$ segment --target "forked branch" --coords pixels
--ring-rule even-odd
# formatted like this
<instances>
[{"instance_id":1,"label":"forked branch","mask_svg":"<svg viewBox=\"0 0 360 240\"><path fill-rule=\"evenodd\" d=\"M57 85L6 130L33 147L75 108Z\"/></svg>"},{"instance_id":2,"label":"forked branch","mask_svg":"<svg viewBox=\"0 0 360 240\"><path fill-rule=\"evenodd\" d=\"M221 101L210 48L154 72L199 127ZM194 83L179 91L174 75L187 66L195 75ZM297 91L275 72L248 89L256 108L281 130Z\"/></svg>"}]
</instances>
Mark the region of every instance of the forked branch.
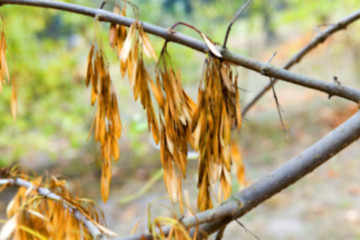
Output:
<instances>
[{"instance_id":1,"label":"forked branch","mask_svg":"<svg viewBox=\"0 0 360 240\"><path fill-rule=\"evenodd\" d=\"M339 86L336 84L293 73L286 70L274 67L267 63L259 61L236 54L224 49L222 51L222 60L231 62L269 77L282 80L306 87L318 90L327 93L328 95L337 96L359 103L360 101L360 91L356 89L352 89L345 86ZM44 8L49 8L76 13L92 17L98 17L99 20L106 22L110 22L126 26L129 26L136 21L133 19L117 15L104 10L91 8L67 3L45 0L0 0L0 6L5 4L34 6ZM205 53L209 51L207 45L203 42L190 37L189 36L147 23L143 23L143 30L149 33L163 38L169 41L175 42L201 52ZM350 18L355 20L359 18L360 12L355 12ZM343 23L339 24L343 26Z\"/></svg>"},{"instance_id":2,"label":"forked branch","mask_svg":"<svg viewBox=\"0 0 360 240\"><path fill-rule=\"evenodd\" d=\"M201 213L197 216L197 220L193 219L192 222L202 222L210 218L216 219L218 225L213 222L204 225L200 228L210 234L217 230L220 226L242 216L258 205L302 178L308 174L352 143L360 137L360 113L359 111L342 124L285 164L274 171L269 175L234 195L234 197L214 211L211 210L207 213Z\"/></svg>"},{"instance_id":3,"label":"forked branch","mask_svg":"<svg viewBox=\"0 0 360 240\"><path fill-rule=\"evenodd\" d=\"M282 67L285 69L289 69L293 66L301 61L303 57L314 49L320 44L324 42L327 39L333 34L339 31L344 29L351 24L360 18L360 11L357 11L344 18L337 23L332 25L320 33L297 53ZM248 111L267 91L271 89L271 85L276 83L277 79L273 79L270 83L267 84L264 88L260 90L250 102L246 104L242 111L242 115L245 115Z\"/></svg>"},{"instance_id":4,"label":"forked branch","mask_svg":"<svg viewBox=\"0 0 360 240\"><path fill-rule=\"evenodd\" d=\"M228 39L230 31L232 26L236 20L247 7L251 4L252 0L248 0L235 14L233 18L230 22L230 24L229 24L226 32L225 37L223 44L223 48L226 48L226 46Z\"/></svg>"},{"instance_id":5,"label":"forked branch","mask_svg":"<svg viewBox=\"0 0 360 240\"><path fill-rule=\"evenodd\" d=\"M258 205L281 191L302 178L345 148L360 137L360 110L345 122L329 133L317 142L288 162L274 171L269 175L229 198L229 200L218 207L200 213L195 216L180 220L186 228L200 226L198 233L204 233L211 234L215 232L223 226L236 219L244 215ZM117 240L132 240L148 239L153 239L149 233L148 235L142 235L120 238ZM168 233L169 229L163 229L164 233Z\"/></svg>"},{"instance_id":6,"label":"forked branch","mask_svg":"<svg viewBox=\"0 0 360 240\"><path fill-rule=\"evenodd\" d=\"M210 234L217 230L229 222L242 216L262 202L294 183L339 152L351 143L360 137L360 111L343 124L337 128L299 155L275 171L267 177L255 183L232 197L225 203L217 208L205 211L195 216L181 220L185 227L190 228L194 228L200 224L200 228L204 231L197 231L200 233L205 232ZM266 76L276 79L281 79L299 85L319 90L329 95L342 97L349 100L360 103L360 92L359 90L297 74L270 65L270 64L258 61L235 54L225 49L222 49L222 60L237 64ZM98 18L99 20L127 26L130 26L135 20L121 16L99 9L94 9L66 3L60 2L41 0L0 0L0 5L9 4L35 6L45 8L51 8L80 14ZM163 28L146 23L143 23L143 29L149 33L180 44L202 52L208 52L209 50L206 44L200 41L177 32L173 32ZM73 211L75 217L84 222L84 224L94 236L99 236L99 230L89 222L77 211ZM11 184L32 187L21 179L11 180L2 184ZM294 62L299 61L305 54L313 48L310 45L308 50L305 49ZM356 13L349 17L354 20L347 22L347 25L359 18L360 13ZM49 197L49 190L38 188L45 196ZM132 236L124 239L143 239L143 236ZM151 235L146 235L145 239L152 239ZM321 40L320 38L319 42L314 42L314 48ZM56 195L52 198L56 199L60 196ZM345 26L340 24L339 28ZM338 31L334 28L333 32Z\"/></svg>"}]
</instances>

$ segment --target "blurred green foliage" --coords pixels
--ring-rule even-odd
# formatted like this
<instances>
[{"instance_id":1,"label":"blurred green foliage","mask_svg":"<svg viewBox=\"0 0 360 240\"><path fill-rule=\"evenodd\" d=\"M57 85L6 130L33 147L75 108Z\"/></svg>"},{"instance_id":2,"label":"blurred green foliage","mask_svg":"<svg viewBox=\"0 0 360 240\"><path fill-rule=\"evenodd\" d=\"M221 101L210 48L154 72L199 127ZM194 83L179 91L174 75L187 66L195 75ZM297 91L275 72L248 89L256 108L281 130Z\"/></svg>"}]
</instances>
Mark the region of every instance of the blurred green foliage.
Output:
<instances>
[{"instance_id":1,"label":"blurred green foliage","mask_svg":"<svg viewBox=\"0 0 360 240\"><path fill-rule=\"evenodd\" d=\"M4 92L0 96L0 167L23 158L35 158L40 154L45 154L47 160L56 160L60 158L81 159L83 151L94 151L94 143L86 141L95 109L90 106L89 92L83 81L86 69L86 59L94 34L94 21L90 18L75 14L40 8L6 5L0 8L4 21L5 31L8 47L8 59L11 75L18 82L18 107L17 122L13 121L10 112L10 102L11 90L10 86L4 86ZM317 1L254 0L252 7L243 14L235 25L232 34L244 33L244 39L247 34L272 32L276 35L276 26L289 25L300 22L301 27L309 29L322 22L326 23L330 16L335 15L339 18L348 14L358 5L358 0L334 1L321 0ZM222 42L225 34L227 25L236 11L245 1L216 0L177 1L135 0L134 3L138 6L142 20L164 27L169 27L177 21L183 21L191 24L207 34L216 42ZM203 55L176 44L170 44L169 50L175 61L181 69L184 84L198 83L201 74ZM147 131L144 114L126 112L130 107L124 108L121 113L123 119L129 126L130 137ZM119 81L119 64L107 44L107 24L101 24L103 41L107 55L114 70L114 82ZM133 99L128 87L125 83L115 83L119 88L118 93L127 98ZM95 7L99 7L102 1L68 0L66 2ZM150 37L156 50L160 50L164 41L156 37ZM180 26L177 30L200 39L194 31ZM154 63L149 63L149 71L152 72ZM104 8L110 10L112 3L108 3ZM244 49L232 49L243 54ZM130 16L134 15L128 10ZM132 145L138 146L139 142Z\"/></svg>"},{"instance_id":2,"label":"blurred green foliage","mask_svg":"<svg viewBox=\"0 0 360 240\"><path fill-rule=\"evenodd\" d=\"M4 6L0 9L4 20L5 31L8 47L8 58L11 77L16 79L18 86L18 111L16 124L12 119L9 109L11 90L7 85L4 89L4 94L0 95L0 109L2 113L0 120L0 149L2 153L0 157L1 165L6 164L10 161L17 160L21 157L26 157L31 152L45 152L49 159L56 159L60 150L65 150L55 141L58 137L67 139L69 148L79 148L86 139L87 122L91 115L90 109L87 105L82 78L82 66L88 47L87 37L92 20L75 14L63 13L53 10L16 6Z\"/></svg>"}]
</instances>

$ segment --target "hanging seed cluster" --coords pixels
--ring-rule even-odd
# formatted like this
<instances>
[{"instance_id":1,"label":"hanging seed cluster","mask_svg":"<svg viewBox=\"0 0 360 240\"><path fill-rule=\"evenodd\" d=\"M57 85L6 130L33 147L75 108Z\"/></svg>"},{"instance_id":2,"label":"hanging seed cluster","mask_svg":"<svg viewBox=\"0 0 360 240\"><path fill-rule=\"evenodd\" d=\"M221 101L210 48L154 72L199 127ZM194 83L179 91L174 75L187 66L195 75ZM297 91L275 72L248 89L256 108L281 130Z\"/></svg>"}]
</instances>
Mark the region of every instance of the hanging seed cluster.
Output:
<instances>
[{"instance_id":1,"label":"hanging seed cluster","mask_svg":"<svg viewBox=\"0 0 360 240\"><path fill-rule=\"evenodd\" d=\"M121 135L121 123L117 103L116 95L112 86L109 74L108 65L101 49L97 50L96 45L91 48L88 59L88 66L86 82L87 86L91 83L92 86L91 97L92 106L98 98L98 110L94 121L95 129L95 140L101 143L102 169L102 174L101 189L103 200L106 201L108 197L111 177L111 169L112 159L117 160L119 157L119 150L118 139ZM129 27L129 31L123 26L112 23L109 30L109 41L110 45L116 52L120 61L120 69L123 77L127 74L134 93L135 100L139 99L143 107L147 112L149 131L152 131L155 142L159 143L159 126L157 121L152 103L148 82L153 85L154 84L145 68L143 58L143 53L148 56L153 57L156 61L156 56L146 33L144 32L140 23L137 21ZM120 9L117 5L114 10L114 13L119 13ZM124 8L120 15L125 15L126 9Z\"/></svg>"},{"instance_id":2,"label":"hanging seed cluster","mask_svg":"<svg viewBox=\"0 0 360 240\"><path fill-rule=\"evenodd\" d=\"M120 60L122 77L127 73L134 95L134 99L136 100L140 99L143 108L146 110L147 114L148 125L149 131L152 131L153 137L157 145L159 141L159 127L153 106L149 89L149 83L154 85L153 81L144 66L143 53L149 57L152 57L156 62L157 58L149 39L147 35L143 30L142 25L136 20L130 27L126 37L118 34L117 46L118 57ZM119 39L125 39L122 43Z\"/></svg>"},{"instance_id":3,"label":"hanging seed cluster","mask_svg":"<svg viewBox=\"0 0 360 240\"><path fill-rule=\"evenodd\" d=\"M0 90L2 93L2 85L6 84L6 83L10 82L10 76L8 68L8 66L6 58L6 51L7 47L6 42L4 29L4 25L0 35ZM11 106L11 110L14 120L16 120L17 104L17 85L14 78L13 77L11 81L12 85Z\"/></svg>"},{"instance_id":4,"label":"hanging seed cluster","mask_svg":"<svg viewBox=\"0 0 360 240\"><path fill-rule=\"evenodd\" d=\"M101 146L102 166L101 189L102 197L105 203L108 197L111 178L111 173L112 159L118 160L120 154L119 149L118 140L121 135L121 122L118 107L116 95L112 85L109 73L108 65L102 51L95 43L91 48L88 58L88 64L86 80L86 85L91 87L91 104L94 105L97 101L97 110L90 133L94 130L95 141L99 142Z\"/></svg>"},{"instance_id":5,"label":"hanging seed cluster","mask_svg":"<svg viewBox=\"0 0 360 240\"><path fill-rule=\"evenodd\" d=\"M166 49L165 45L155 70L157 82L157 86L162 86L163 92L158 89L152 92L156 92L155 96L160 94L160 97L157 97L161 112L160 118L161 128L160 150L161 154L161 160L164 170L164 178L166 187L170 195L173 199L182 198L181 189L181 180L186 174L188 143L193 144L193 138L190 127L193 111L196 105L188 95L186 94L181 85L180 72L174 70L171 59Z\"/></svg>"},{"instance_id":6,"label":"hanging seed cluster","mask_svg":"<svg viewBox=\"0 0 360 240\"><path fill-rule=\"evenodd\" d=\"M193 116L191 128L194 135L194 140L195 150L199 151L199 173L198 186L199 190L198 199L198 208L201 210L212 208L212 203L210 193L212 183L220 181L220 185L218 193L218 199L221 199L221 192L225 200L231 193L231 182L230 173L232 161L230 144L231 138L231 130L234 125L241 129L241 112L239 100L239 92L237 86L237 80L238 76L233 73L229 64L221 61L217 58L210 56L206 60L205 67L200 87L198 93L198 104Z\"/></svg>"},{"instance_id":7,"label":"hanging seed cluster","mask_svg":"<svg viewBox=\"0 0 360 240\"><path fill-rule=\"evenodd\" d=\"M182 209L182 178L186 176L188 145L192 146L199 153L198 208L204 210L212 207L211 192L216 182L220 183L217 197L219 200L228 198L231 192L230 170L232 163L232 152L239 153L231 149L231 129L236 126L239 130L241 126L241 113L237 83L238 76L234 74L229 63L221 62L221 54L209 38L203 32L201 35L210 51L209 55L206 60L205 68L199 88L197 104L192 100L182 88L180 71L175 69L170 56L167 51L167 42L163 47L155 71L156 81L152 80L144 65L143 54L157 61L156 55L152 47L148 37L139 21L135 21L128 30L123 26L111 23L109 33L110 46L116 51L120 64L120 69L122 77L128 76L135 100L139 100L147 114L148 128L152 133L155 143L160 145L161 162L164 169L164 180L167 191L173 200L178 199ZM102 147L103 167L103 181L102 188L103 198L107 199L110 180L111 157L116 159L118 151L112 144L117 144L117 139L121 133L121 125L118 113L115 109L116 97L112 90L111 83L106 65L101 51L95 51L93 46L89 55L87 84L92 84L92 105L98 98L109 99L110 102L103 101L98 103L98 110L95 120L95 140L99 141ZM150 89L159 107L159 125L154 109L151 98ZM119 14L120 8L116 5L114 12ZM111 90L103 94L100 90L104 88ZM126 12L125 7L120 14L125 16ZM102 121L106 118L111 121ZM110 150L106 153L104 149ZM107 111L107 106L111 107ZM235 159L239 159L238 154Z\"/></svg>"},{"instance_id":8,"label":"hanging seed cluster","mask_svg":"<svg viewBox=\"0 0 360 240\"><path fill-rule=\"evenodd\" d=\"M120 61L120 68L122 77L125 77L126 73L127 73L130 83L134 93L134 99L136 100L140 99L142 106L147 112L148 125L149 131L152 131L154 140L158 145L159 139L159 128L152 102L148 83L154 85L153 81L144 66L143 53L157 61L157 58L148 36L144 31L141 24L136 20L130 27L128 33L125 27L113 23L110 25L109 36L109 41L111 46L117 53L118 58ZM114 13L118 13L120 11L118 5L114 9ZM125 16L126 12L126 8L125 7L120 15Z\"/></svg>"},{"instance_id":9,"label":"hanging seed cluster","mask_svg":"<svg viewBox=\"0 0 360 240\"><path fill-rule=\"evenodd\" d=\"M0 40L0 89L2 92L2 86L4 83L5 85L7 81L10 81L10 78L7 64L6 55L6 41L5 37L4 30L2 30Z\"/></svg>"}]
</instances>

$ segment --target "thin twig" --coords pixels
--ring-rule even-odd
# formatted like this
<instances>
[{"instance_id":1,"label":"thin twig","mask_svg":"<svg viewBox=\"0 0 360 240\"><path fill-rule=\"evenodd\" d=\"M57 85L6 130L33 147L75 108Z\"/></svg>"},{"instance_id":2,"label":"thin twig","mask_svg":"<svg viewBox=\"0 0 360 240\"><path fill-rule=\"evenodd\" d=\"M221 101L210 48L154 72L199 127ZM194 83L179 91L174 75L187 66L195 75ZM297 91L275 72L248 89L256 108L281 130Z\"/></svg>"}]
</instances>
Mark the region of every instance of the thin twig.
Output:
<instances>
[{"instance_id":1,"label":"thin twig","mask_svg":"<svg viewBox=\"0 0 360 240\"><path fill-rule=\"evenodd\" d=\"M275 90L273 82L274 82L274 79L270 77L269 79L270 81L271 86L274 99L276 104L277 110L281 125L283 132L286 138L288 138L288 136L286 128L284 122L282 114L282 110L276 93Z\"/></svg>"},{"instance_id":2,"label":"thin twig","mask_svg":"<svg viewBox=\"0 0 360 240\"><path fill-rule=\"evenodd\" d=\"M360 10L353 13L342 19L337 23L332 25L323 31L318 34L315 38L306 45L287 62L283 67L285 69L289 69L293 66L301 61L303 57L314 49L320 44L322 43L333 34L345 28L360 18ZM267 84L263 89L258 92L252 100L248 103L246 105L242 110L243 117L253 105L271 88L271 85L276 83L278 79L274 79L272 83Z\"/></svg>"},{"instance_id":3,"label":"thin twig","mask_svg":"<svg viewBox=\"0 0 360 240\"><path fill-rule=\"evenodd\" d=\"M273 83L274 79L271 77L269 78L272 89L273 96L276 104L277 110L279 117L282 129L286 138L288 138L288 135L285 126L282 114L281 107L281 106L278 99ZM272 63L271 62L275 56L276 56L277 52L274 52L272 56L270 58L268 62L268 63Z\"/></svg>"},{"instance_id":4,"label":"thin twig","mask_svg":"<svg viewBox=\"0 0 360 240\"><path fill-rule=\"evenodd\" d=\"M224 49L222 52L222 60L230 62L239 65L262 74L266 76L284 80L295 84L325 92L328 95L338 96L358 103L360 102L360 90L349 88L345 86L340 87L333 83L330 83L290 72L282 69L271 66L267 63L244 57ZM117 15L103 10L90 8L62 2L43 0L0 0L0 4L24 5L56 9L80 14L93 17L96 16L100 16L101 21L116 23L120 25L129 26L137 20ZM203 42L177 32L169 32L167 29L143 22L143 30L149 33L163 38L169 41L175 42L201 52L205 53L209 52L207 45ZM339 28L343 28L360 17L360 11L357 11L338 23L333 26ZM316 40L313 44L317 45L317 43L325 40L328 37L324 34L316 38L320 40ZM299 52L298 57L293 57L292 62L297 62L304 54ZM324 31L330 34L339 29L337 29L330 31ZM304 50L305 53L310 50ZM308 48L313 48L308 45ZM294 63L288 63L291 65Z\"/></svg>"},{"instance_id":5,"label":"thin twig","mask_svg":"<svg viewBox=\"0 0 360 240\"><path fill-rule=\"evenodd\" d=\"M236 221L244 230L245 228L245 231L255 238L255 239L260 240L260 238L252 232L243 224L237 219L235 219L235 223Z\"/></svg>"},{"instance_id":6,"label":"thin twig","mask_svg":"<svg viewBox=\"0 0 360 240\"><path fill-rule=\"evenodd\" d=\"M226 48L226 46L228 39L229 34L232 26L236 20L241 14L250 4L252 1L253 0L248 0L236 13L228 26L225 36L224 42L223 44L223 48Z\"/></svg>"},{"instance_id":7,"label":"thin twig","mask_svg":"<svg viewBox=\"0 0 360 240\"><path fill-rule=\"evenodd\" d=\"M218 229L215 239L216 240L221 240L223 237L223 235L227 226L228 225L223 225L220 229L219 227L219 231Z\"/></svg>"},{"instance_id":8,"label":"thin twig","mask_svg":"<svg viewBox=\"0 0 360 240\"><path fill-rule=\"evenodd\" d=\"M16 179L0 179L0 185L7 185L19 187L24 187L28 189L36 189L39 195L43 196L49 199L63 203L63 207L71 212L78 221L82 222L85 227L86 227L93 238L94 239L102 240L106 240L107 238L93 223L74 206L58 195L54 193L52 193L49 189L40 187L38 187L27 181L23 179L19 178L14 178Z\"/></svg>"},{"instance_id":9,"label":"thin twig","mask_svg":"<svg viewBox=\"0 0 360 240\"><path fill-rule=\"evenodd\" d=\"M183 22L176 22L171 28L171 30L174 30L176 26L177 27L178 25L182 25L187 27L195 31L200 34L201 34L201 31L199 30L195 27L187 23Z\"/></svg>"},{"instance_id":10,"label":"thin twig","mask_svg":"<svg viewBox=\"0 0 360 240\"><path fill-rule=\"evenodd\" d=\"M100 6L100 10L101 8L102 10L107 3L107 1L106 0L102 2Z\"/></svg>"}]
</instances>

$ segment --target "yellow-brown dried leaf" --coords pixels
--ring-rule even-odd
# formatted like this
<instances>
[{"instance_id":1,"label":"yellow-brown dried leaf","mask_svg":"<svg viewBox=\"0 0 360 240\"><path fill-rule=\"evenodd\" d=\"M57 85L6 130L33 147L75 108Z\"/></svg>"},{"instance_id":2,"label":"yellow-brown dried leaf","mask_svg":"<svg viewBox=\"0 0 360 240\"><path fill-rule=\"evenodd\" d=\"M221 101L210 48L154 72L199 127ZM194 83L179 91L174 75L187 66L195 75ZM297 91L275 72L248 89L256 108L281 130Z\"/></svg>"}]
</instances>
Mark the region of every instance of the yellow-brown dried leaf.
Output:
<instances>
[{"instance_id":1,"label":"yellow-brown dried leaf","mask_svg":"<svg viewBox=\"0 0 360 240\"><path fill-rule=\"evenodd\" d=\"M131 48L133 44L136 32L136 23L135 23L130 26L130 27L126 38L120 53L120 55L119 59L123 62L125 62L127 59L129 55Z\"/></svg>"},{"instance_id":2,"label":"yellow-brown dried leaf","mask_svg":"<svg viewBox=\"0 0 360 240\"><path fill-rule=\"evenodd\" d=\"M14 120L16 120L17 104L17 85L15 81L15 78L13 78L12 81L12 87L11 104L11 109L12 115Z\"/></svg>"}]
</instances>

